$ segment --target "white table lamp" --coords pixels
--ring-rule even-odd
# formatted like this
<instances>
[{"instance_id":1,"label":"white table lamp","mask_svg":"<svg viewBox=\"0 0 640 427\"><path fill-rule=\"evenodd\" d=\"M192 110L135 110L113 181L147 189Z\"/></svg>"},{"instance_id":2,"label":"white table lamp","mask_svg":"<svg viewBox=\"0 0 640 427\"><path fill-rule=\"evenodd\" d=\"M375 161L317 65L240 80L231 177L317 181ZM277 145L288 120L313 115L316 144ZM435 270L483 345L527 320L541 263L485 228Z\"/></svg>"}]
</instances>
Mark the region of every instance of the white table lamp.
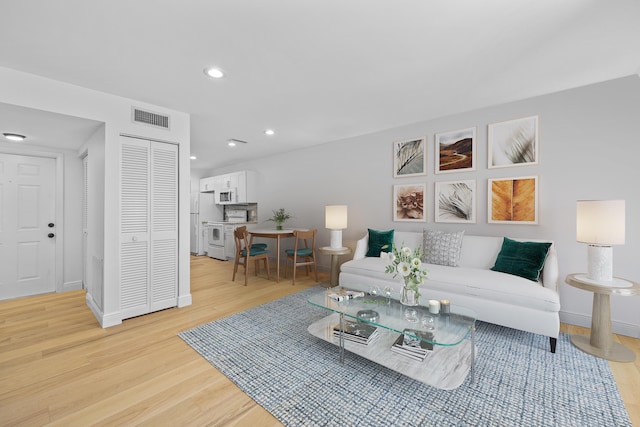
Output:
<instances>
[{"instance_id":1,"label":"white table lamp","mask_svg":"<svg viewBox=\"0 0 640 427\"><path fill-rule=\"evenodd\" d=\"M613 281L612 266L613 253L611 245L621 245L625 243L625 200L578 200L577 205L576 226L576 241L588 244L588 279L599 282L609 282Z\"/></svg>"},{"instance_id":2,"label":"white table lamp","mask_svg":"<svg viewBox=\"0 0 640 427\"><path fill-rule=\"evenodd\" d=\"M342 229L347 228L347 206L343 205L327 205L325 208L325 227L331 230L330 248L334 249L338 249L342 248Z\"/></svg>"}]
</instances>

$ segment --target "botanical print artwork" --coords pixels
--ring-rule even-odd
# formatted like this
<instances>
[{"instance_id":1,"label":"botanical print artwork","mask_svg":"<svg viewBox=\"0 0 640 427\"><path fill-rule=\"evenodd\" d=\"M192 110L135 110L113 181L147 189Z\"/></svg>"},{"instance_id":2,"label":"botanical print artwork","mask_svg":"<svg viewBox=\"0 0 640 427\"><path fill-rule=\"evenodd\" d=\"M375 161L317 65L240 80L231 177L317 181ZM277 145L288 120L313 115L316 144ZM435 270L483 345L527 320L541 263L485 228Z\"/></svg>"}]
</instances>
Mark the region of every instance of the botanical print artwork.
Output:
<instances>
[{"instance_id":1,"label":"botanical print artwork","mask_svg":"<svg viewBox=\"0 0 640 427\"><path fill-rule=\"evenodd\" d=\"M514 166L523 166L537 164L538 160L538 116L524 118L488 125L488 168L496 168Z\"/></svg>"},{"instance_id":2,"label":"botanical print artwork","mask_svg":"<svg viewBox=\"0 0 640 427\"><path fill-rule=\"evenodd\" d=\"M476 180L461 180L463 181L440 182L436 182L435 187L435 221L447 223L476 223Z\"/></svg>"},{"instance_id":3,"label":"botanical print artwork","mask_svg":"<svg viewBox=\"0 0 640 427\"><path fill-rule=\"evenodd\" d=\"M537 176L526 177L491 179L488 180L488 205L489 223L512 223L537 224L537 212L538 208L537 191Z\"/></svg>"},{"instance_id":4,"label":"botanical print artwork","mask_svg":"<svg viewBox=\"0 0 640 427\"><path fill-rule=\"evenodd\" d=\"M475 170L476 127L467 129L449 132L441 133L435 135L435 149L436 147L435 159L436 163L435 168L435 173L440 173L470 171Z\"/></svg>"},{"instance_id":5,"label":"botanical print artwork","mask_svg":"<svg viewBox=\"0 0 640 427\"><path fill-rule=\"evenodd\" d=\"M426 201L426 184L411 184L407 185L395 185L393 197L394 199L394 221L403 221L426 222L425 199Z\"/></svg>"},{"instance_id":6,"label":"botanical print artwork","mask_svg":"<svg viewBox=\"0 0 640 427\"><path fill-rule=\"evenodd\" d=\"M394 154L394 177L406 177L426 174L426 147L427 143L426 138L421 138L412 140L393 142Z\"/></svg>"}]
</instances>

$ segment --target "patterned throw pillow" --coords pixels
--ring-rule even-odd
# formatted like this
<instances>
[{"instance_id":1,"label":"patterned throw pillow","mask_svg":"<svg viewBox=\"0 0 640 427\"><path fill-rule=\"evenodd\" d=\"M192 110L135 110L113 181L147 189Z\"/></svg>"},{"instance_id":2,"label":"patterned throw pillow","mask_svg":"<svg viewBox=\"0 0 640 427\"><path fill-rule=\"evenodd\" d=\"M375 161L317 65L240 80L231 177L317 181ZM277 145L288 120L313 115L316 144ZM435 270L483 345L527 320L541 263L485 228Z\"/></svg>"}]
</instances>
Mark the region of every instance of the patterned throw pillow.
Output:
<instances>
[{"instance_id":1,"label":"patterned throw pillow","mask_svg":"<svg viewBox=\"0 0 640 427\"><path fill-rule=\"evenodd\" d=\"M454 232L449 232L437 230L431 230L423 229L423 247L424 249L423 262L432 264L457 267L460 258L461 248L464 231Z\"/></svg>"}]
</instances>

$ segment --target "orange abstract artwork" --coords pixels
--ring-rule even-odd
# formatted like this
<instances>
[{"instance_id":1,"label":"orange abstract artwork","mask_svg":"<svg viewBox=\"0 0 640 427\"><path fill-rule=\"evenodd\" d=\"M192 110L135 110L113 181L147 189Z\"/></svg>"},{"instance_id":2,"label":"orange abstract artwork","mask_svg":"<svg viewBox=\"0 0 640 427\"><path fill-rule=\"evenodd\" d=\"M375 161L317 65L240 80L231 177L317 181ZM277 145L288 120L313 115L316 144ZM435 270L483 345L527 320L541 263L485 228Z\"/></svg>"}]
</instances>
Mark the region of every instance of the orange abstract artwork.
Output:
<instances>
[{"instance_id":1,"label":"orange abstract artwork","mask_svg":"<svg viewBox=\"0 0 640 427\"><path fill-rule=\"evenodd\" d=\"M537 220L536 216L537 206L536 194L537 177L528 177L526 178L492 180L490 183L491 211L491 222L522 222L535 223Z\"/></svg>"}]
</instances>

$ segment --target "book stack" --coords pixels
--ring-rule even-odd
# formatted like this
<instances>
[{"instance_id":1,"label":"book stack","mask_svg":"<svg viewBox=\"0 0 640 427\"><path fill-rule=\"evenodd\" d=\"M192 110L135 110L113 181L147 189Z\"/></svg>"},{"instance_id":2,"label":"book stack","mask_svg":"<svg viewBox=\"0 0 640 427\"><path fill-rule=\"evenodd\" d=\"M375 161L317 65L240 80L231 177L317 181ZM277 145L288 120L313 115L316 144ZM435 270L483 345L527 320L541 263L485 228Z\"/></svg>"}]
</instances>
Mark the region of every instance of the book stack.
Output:
<instances>
[{"instance_id":1,"label":"book stack","mask_svg":"<svg viewBox=\"0 0 640 427\"><path fill-rule=\"evenodd\" d=\"M364 297L364 292L349 290L343 289L339 289L339 290L327 293L329 297L339 302L348 300L360 297Z\"/></svg>"},{"instance_id":2,"label":"book stack","mask_svg":"<svg viewBox=\"0 0 640 427\"><path fill-rule=\"evenodd\" d=\"M374 341L379 336L378 328L369 324L355 321L346 320L343 322L344 326L344 339L358 344L367 345ZM333 326L333 336L339 339L340 335L340 324Z\"/></svg>"},{"instance_id":3,"label":"book stack","mask_svg":"<svg viewBox=\"0 0 640 427\"><path fill-rule=\"evenodd\" d=\"M419 361L423 361L429 353L433 351L433 344L423 340L433 341L434 338L433 333L410 329L405 329L402 335L399 336L391 348L391 351Z\"/></svg>"}]
</instances>

